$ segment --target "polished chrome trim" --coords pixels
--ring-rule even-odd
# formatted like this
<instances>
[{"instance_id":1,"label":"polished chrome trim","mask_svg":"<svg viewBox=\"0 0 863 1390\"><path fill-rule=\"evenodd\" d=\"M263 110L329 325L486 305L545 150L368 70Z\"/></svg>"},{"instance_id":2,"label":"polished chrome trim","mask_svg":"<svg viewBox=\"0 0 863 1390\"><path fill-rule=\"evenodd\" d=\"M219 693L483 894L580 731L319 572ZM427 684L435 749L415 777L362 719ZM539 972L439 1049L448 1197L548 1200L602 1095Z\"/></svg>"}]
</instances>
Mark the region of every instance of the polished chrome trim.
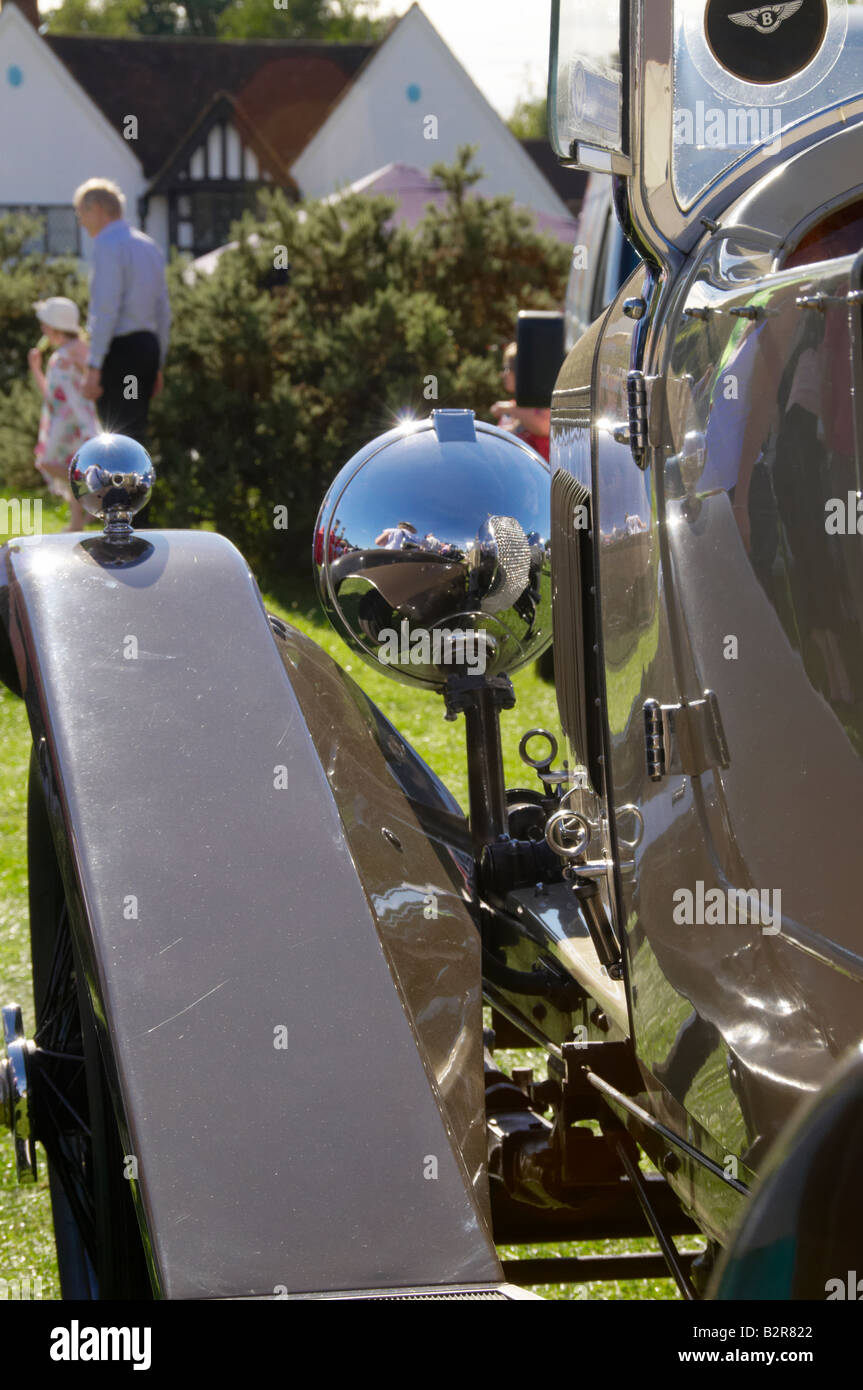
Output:
<instances>
[{"instance_id":1,"label":"polished chrome trim","mask_svg":"<svg viewBox=\"0 0 863 1390\"><path fill-rule=\"evenodd\" d=\"M575 812L564 809L553 813L546 824L545 831L545 839L550 848L562 858L573 859L584 853L591 839L591 829L584 817ZM565 837L569 835L576 835L575 843L566 843Z\"/></svg>"},{"instance_id":2,"label":"polished chrome trim","mask_svg":"<svg viewBox=\"0 0 863 1390\"><path fill-rule=\"evenodd\" d=\"M809 231L826 217L859 200L863 195L863 182L837 193L834 197L808 211L786 236L779 248L776 263L773 268L777 270L782 269L789 256L792 255Z\"/></svg>"},{"instance_id":3,"label":"polished chrome trim","mask_svg":"<svg viewBox=\"0 0 863 1390\"><path fill-rule=\"evenodd\" d=\"M127 544L133 537L132 519L149 501L155 481L155 471L150 456L139 442L125 435L104 432L87 440L80 446L69 465L69 483L74 497L88 514L104 520L104 536L106 541L116 544Z\"/></svg>"},{"instance_id":4,"label":"polished chrome trim","mask_svg":"<svg viewBox=\"0 0 863 1390\"><path fill-rule=\"evenodd\" d=\"M853 263L849 276L850 291L847 297L848 304L849 331L851 340L852 388L852 409L854 429L856 482L858 494L863 492L863 307L860 302L863 297L863 251Z\"/></svg>"},{"instance_id":5,"label":"polished chrome trim","mask_svg":"<svg viewBox=\"0 0 863 1390\"><path fill-rule=\"evenodd\" d=\"M602 149L583 142L575 142L571 161L574 167L601 173L631 176L633 172L633 166L631 158L621 153Z\"/></svg>"}]
</instances>

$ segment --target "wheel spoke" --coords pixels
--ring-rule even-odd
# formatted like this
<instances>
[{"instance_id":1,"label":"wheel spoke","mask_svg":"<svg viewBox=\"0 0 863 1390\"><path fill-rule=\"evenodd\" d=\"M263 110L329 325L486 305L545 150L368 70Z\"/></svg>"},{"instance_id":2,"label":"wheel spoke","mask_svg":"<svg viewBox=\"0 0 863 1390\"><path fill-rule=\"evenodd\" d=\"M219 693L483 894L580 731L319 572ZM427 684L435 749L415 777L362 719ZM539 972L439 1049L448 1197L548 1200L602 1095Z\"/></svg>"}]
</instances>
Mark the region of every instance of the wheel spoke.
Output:
<instances>
[{"instance_id":1,"label":"wheel spoke","mask_svg":"<svg viewBox=\"0 0 863 1390\"><path fill-rule=\"evenodd\" d=\"M54 1171L65 1193L91 1260L95 1257L95 1211L88 1181L89 1157L89 1145L77 1134L70 1136L62 1131L53 1112L53 1101L45 1097L45 1107L50 1113L54 1121L51 1134L43 1143Z\"/></svg>"},{"instance_id":2,"label":"wheel spoke","mask_svg":"<svg viewBox=\"0 0 863 1390\"><path fill-rule=\"evenodd\" d=\"M60 1102L71 1114L76 1121L79 1129L87 1138L91 1138L91 1133L90 1129L78 1113L66 1096L60 1090L51 1079L46 1070L41 1070L41 1078L51 1089L55 1094Z\"/></svg>"},{"instance_id":3,"label":"wheel spoke","mask_svg":"<svg viewBox=\"0 0 863 1390\"><path fill-rule=\"evenodd\" d=\"M71 1008L77 1015L74 973L72 968L71 946L65 907L57 931L48 983L43 1000L37 1012L38 1025L33 1040L38 1042L56 1020L67 1014L67 1028L69 1024L68 1015Z\"/></svg>"},{"instance_id":4,"label":"wheel spoke","mask_svg":"<svg viewBox=\"0 0 863 1390\"><path fill-rule=\"evenodd\" d=\"M32 845L27 858L40 886L31 899L36 1026L34 1034L38 1097L36 1134L48 1156L61 1283L66 1297L151 1297L152 1293L129 1184L123 1180L119 1158L121 1148L84 971L73 935L57 853L52 852L50 829L40 800L41 789L31 770Z\"/></svg>"}]
</instances>

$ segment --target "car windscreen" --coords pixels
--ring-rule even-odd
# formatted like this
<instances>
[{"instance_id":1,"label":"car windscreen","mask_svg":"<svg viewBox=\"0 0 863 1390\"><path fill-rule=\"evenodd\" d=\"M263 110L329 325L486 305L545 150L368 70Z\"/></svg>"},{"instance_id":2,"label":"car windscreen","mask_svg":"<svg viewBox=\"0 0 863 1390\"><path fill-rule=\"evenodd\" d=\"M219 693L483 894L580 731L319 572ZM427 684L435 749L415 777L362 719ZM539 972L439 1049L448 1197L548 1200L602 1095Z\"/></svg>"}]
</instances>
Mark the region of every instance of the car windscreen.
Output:
<instances>
[{"instance_id":1,"label":"car windscreen","mask_svg":"<svg viewBox=\"0 0 863 1390\"><path fill-rule=\"evenodd\" d=\"M560 156L569 157L574 143L582 142L606 151L619 152L623 149L623 74L620 50L620 0L558 0L555 10L556 51L552 60L552 130L555 149Z\"/></svg>"}]
</instances>

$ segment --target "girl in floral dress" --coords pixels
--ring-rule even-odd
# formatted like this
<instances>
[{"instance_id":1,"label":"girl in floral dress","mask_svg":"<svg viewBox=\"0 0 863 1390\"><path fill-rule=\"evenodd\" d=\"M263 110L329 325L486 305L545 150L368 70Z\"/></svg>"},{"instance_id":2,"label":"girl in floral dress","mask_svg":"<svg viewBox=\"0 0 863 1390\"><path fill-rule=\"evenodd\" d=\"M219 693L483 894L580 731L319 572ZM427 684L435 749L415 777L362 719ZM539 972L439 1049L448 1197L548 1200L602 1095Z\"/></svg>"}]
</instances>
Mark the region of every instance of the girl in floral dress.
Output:
<instances>
[{"instance_id":1,"label":"girl in floral dress","mask_svg":"<svg viewBox=\"0 0 863 1390\"><path fill-rule=\"evenodd\" d=\"M37 346L28 353L29 366L44 399L35 454L35 464L52 492L68 501L70 508L68 531L84 530L84 514L81 505L73 498L68 480L69 463L82 443L100 432L94 405L82 395L87 365L87 347L80 334L78 306L65 297L54 297L34 304L43 334L55 349L48 361L47 373L42 372L42 352Z\"/></svg>"}]
</instances>

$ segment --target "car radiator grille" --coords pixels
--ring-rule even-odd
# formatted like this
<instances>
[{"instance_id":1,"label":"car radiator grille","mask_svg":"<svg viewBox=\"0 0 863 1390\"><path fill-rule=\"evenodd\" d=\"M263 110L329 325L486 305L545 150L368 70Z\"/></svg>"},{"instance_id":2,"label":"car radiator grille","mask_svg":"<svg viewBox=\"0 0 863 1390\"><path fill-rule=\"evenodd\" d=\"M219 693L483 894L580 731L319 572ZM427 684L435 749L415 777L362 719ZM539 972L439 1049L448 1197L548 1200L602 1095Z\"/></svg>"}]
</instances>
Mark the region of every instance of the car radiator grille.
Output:
<instances>
[{"instance_id":1,"label":"car radiator grille","mask_svg":"<svg viewBox=\"0 0 863 1390\"><path fill-rule=\"evenodd\" d=\"M374 1302L409 1301L414 1302L428 1298L502 1298L507 1301L506 1294L501 1294L499 1289L485 1289L475 1293L460 1293L456 1290L452 1294L448 1289L439 1294L374 1294L364 1302Z\"/></svg>"},{"instance_id":2,"label":"car radiator grille","mask_svg":"<svg viewBox=\"0 0 863 1390\"><path fill-rule=\"evenodd\" d=\"M422 1301L430 1299L469 1300L500 1300L509 1301L535 1298L536 1296L510 1283L484 1286L410 1286L395 1289L379 1288L363 1291L328 1293L308 1293L294 1296L305 1301Z\"/></svg>"}]
</instances>

